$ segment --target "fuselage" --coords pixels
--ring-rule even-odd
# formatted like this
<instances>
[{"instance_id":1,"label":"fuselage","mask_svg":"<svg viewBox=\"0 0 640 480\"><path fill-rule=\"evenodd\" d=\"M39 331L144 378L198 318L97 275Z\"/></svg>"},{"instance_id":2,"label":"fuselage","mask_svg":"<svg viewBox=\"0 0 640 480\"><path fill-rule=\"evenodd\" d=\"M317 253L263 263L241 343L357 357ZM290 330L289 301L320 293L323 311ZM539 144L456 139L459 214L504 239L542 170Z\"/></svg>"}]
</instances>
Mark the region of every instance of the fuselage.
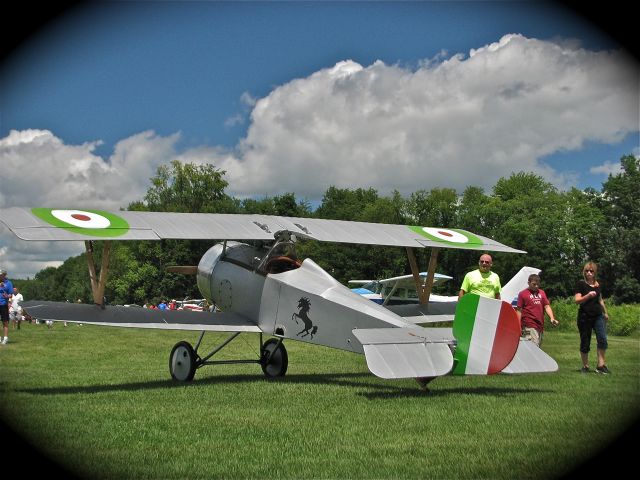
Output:
<instances>
[{"instance_id":1,"label":"fuselage","mask_svg":"<svg viewBox=\"0 0 640 480\"><path fill-rule=\"evenodd\" d=\"M401 327L411 326L399 316L353 292L339 282L309 258L299 263L291 251L292 246L287 243L289 257L275 247L269 251L243 243L227 242L213 246L202 258L198 267L198 286L204 297L213 302L223 311L230 311L244 316L256 323L265 333L351 351L363 353L363 347L352 333L353 329Z\"/></svg>"}]
</instances>

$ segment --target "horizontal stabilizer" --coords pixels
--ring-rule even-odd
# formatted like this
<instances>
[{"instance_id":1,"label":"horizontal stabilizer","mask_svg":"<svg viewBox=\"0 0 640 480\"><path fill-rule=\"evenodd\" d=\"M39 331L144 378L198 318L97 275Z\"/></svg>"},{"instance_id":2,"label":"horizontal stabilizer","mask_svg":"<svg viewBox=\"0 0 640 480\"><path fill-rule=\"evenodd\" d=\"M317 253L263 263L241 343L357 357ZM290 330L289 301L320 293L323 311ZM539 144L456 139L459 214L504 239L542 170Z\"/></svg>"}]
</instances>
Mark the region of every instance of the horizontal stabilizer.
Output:
<instances>
[{"instance_id":1,"label":"horizontal stabilizer","mask_svg":"<svg viewBox=\"0 0 640 480\"><path fill-rule=\"evenodd\" d=\"M449 315L454 316L456 311L457 298L456 296L455 301L433 301L432 298L427 305L421 304L416 304L392 305L386 306L386 308L402 317L410 317L424 315ZM438 297L441 298L448 298L446 297Z\"/></svg>"},{"instance_id":2,"label":"horizontal stabilizer","mask_svg":"<svg viewBox=\"0 0 640 480\"><path fill-rule=\"evenodd\" d=\"M23 302L23 309L33 317L42 320L60 321L107 326L154 329L209 331L232 332L262 332L258 326L241 315L223 312L200 312L185 310L165 310L147 309L139 307L107 306L103 309L95 305L58 302L38 301Z\"/></svg>"},{"instance_id":3,"label":"horizontal stabilizer","mask_svg":"<svg viewBox=\"0 0 640 480\"><path fill-rule=\"evenodd\" d=\"M444 332L434 332L425 334L429 329L414 328L354 329L353 333L363 346L368 368L376 376L387 379L402 378L430 377L441 376L450 372L453 366L453 357L448 343L451 339L451 335ZM451 330L449 329L432 329L437 330Z\"/></svg>"},{"instance_id":4,"label":"horizontal stabilizer","mask_svg":"<svg viewBox=\"0 0 640 480\"><path fill-rule=\"evenodd\" d=\"M554 359L547 354L531 341L527 340L521 339L517 348L516 354L510 364L501 371L505 373L515 374L520 373L539 373L554 372L558 370L558 365Z\"/></svg>"},{"instance_id":5,"label":"horizontal stabilizer","mask_svg":"<svg viewBox=\"0 0 640 480\"><path fill-rule=\"evenodd\" d=\"M415 324L419 324L445 322L451 322L455 319L456 302L434 302L430 301L428 305L420 304L411 304L386 306L386 308L402 317L404 321Z\"/></svg>"},{"instance_id":6,"label":"horizontal stabilizer","mask_svg":"<svg viewBox=\"0 0 640 480\"><path fill-rule=\"evenodd\" d=\"M446 322L454 322L455 314L443 314L439 315L425 315L409 316L401 318L408 323L417 324L437 323Z\"/></svg>"}]
</instances>

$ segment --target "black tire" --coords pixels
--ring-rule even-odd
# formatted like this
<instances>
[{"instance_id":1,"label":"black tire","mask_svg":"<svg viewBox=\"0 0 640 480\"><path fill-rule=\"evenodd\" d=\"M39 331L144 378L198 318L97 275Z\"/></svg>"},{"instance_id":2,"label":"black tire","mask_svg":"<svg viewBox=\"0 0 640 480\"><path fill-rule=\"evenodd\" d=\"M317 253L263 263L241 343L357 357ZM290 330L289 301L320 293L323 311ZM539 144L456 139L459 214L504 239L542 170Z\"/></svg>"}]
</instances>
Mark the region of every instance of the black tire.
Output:
<instances>
[{"instance_id":1,"label":"black tire","mask_svg":"<svg viewBox=\"0 0 640 480\"><path fill-rule=\"evenodd\" d=\"M262 347L261 356L261 365L264 375L271 378L284 376L288 367L288 355L283 343L279 343L278 340L272 338L265 342Z\"/></svg>"},{"instance_id":2,"label":"black tire","mask_svg":"<svg viewBox=\"0 0 640 480\"><path fill-rule=\"evenodd\" d=\"M193 380L196 368L196 355L192 346L187 341L181 341L174 346L171 352L169 360L169 368L172 378L177 381L184 382L189 382Z\"/></svg>"}]
</instances>

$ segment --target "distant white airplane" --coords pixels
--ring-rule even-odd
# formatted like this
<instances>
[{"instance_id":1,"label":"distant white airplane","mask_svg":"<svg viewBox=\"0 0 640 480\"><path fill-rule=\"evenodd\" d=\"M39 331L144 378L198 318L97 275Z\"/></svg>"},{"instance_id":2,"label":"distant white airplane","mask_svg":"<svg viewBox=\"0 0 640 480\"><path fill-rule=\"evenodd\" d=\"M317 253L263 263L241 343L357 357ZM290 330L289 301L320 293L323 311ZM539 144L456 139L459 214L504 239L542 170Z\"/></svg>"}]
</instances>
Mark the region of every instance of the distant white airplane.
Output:
<instances>
[{"instance_id":1,"label":"distant white airplane","mask_svg":"<svg viewBox=\"0 0 640 480\"><path fill-rule=\"evenodd\" d=\"M430 307L429 297L439 248L525 253L495 241L463 230L281 216L86 210L14 207L0 210L0 221L22 240L85 241L89 275L95 305L32 301L24 303L23 308L38 319L122 327L182 330L202 332L194 348L188 341L178 341L169 354L169 368L172 379L191 382L197 369L211 364L258 363L267 377L285 376L289 362L284 340L297 340L363 354L372 373L383 378L433 378L450 373L484 375L507 371L511 373L548 372L557 370L557 363L531 341L520 341L520 323L509 303L468 294L458 302L452 329L425 328L412 324L393 312L362 297L340 283L309 258L299 261L294 247L298 237L318 241L402 247L406 249L413 274L419 276L414 248L431 248L428 283L420 288L421 307ZM169 239L205 239L222 241L206 251L197 266L175 266L172 272L195 275L200 292L207 301L218 306L222 312L191 312L183 310L156 310L103 305L110 249L112 240L155 240ZM243 332L259 333L259 358L214 361L210 359ZM207 355L201 356L198 351L206 331L227 332L231 335ZM99 277L94 260L93 244L104 240ZM421 314L428 323L430 312ZM263 342L263 333L273 337Z\"/></svg>"},{"instance_id":2,"label":"distant white airplane","mask_svg":"<svg viewBox=\"0 0 640 480\"><path fill-rule=\"evenodd\" d=\"M384 306L388 305L409 304L407 303L418 304L420 300L413 275L410 274L378 280L349 280L348 284L361 286L351 290L375 302ZM433 286L439 285L452 278L452 277L435 272ZM428 276L427 272L420 272L419 276L420 280L420 284L424 287Z\"/></svg>"}]
</instances>

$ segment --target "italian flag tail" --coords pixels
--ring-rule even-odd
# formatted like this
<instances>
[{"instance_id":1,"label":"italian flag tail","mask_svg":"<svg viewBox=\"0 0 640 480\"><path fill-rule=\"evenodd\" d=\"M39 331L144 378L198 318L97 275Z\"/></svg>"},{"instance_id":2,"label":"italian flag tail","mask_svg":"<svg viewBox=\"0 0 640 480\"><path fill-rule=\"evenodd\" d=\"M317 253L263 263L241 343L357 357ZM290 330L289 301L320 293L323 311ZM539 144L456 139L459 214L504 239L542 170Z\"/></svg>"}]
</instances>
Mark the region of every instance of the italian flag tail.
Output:
<instances>
[{"instance_id":1,"label":"italian flag tail","mask_svg":"<svg viewBox=\"0 0 640 480\"><path fill-rule=\"evenodd\" d=\"M512 360L517 350L520 336L520 324L515 311L507 302L483 297L473 294L466 294L458 301L453 327L453 334L458 342L454 357L455 365L452 373L460 375L469 374L484 375L498 373L504 369Z\"/></svg>"}]
</instances>

